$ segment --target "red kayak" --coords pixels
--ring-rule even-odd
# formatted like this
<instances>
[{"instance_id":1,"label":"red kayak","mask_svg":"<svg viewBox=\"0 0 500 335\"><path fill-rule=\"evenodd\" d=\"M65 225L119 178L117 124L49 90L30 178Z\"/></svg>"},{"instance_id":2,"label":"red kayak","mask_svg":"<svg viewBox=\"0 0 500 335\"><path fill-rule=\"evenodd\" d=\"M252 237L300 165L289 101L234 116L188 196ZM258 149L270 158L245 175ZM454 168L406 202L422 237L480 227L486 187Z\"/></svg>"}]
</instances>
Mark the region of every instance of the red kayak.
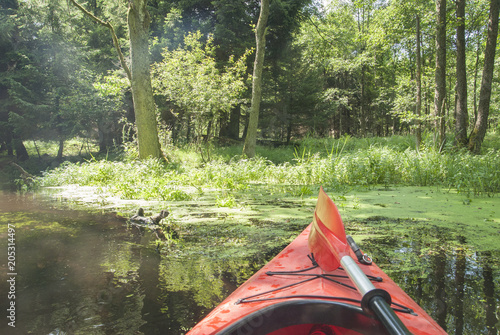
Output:
<instances>
[{"instance_id":1,"label":"red kayak","mask_svg":"<svg viewBox=\"0 0 500 335\"><path fill-rule=\"evenodd\" d=\"M344 227L337 209L329 197L321 189L312 223L289 245L220 304L190 331L189 335L213 334L226 335L232 334L307 335L365 334L447 334L444 330L414 301L365 255L360 251L350 237L346 237Z\"/></svg>"}]
</instances>

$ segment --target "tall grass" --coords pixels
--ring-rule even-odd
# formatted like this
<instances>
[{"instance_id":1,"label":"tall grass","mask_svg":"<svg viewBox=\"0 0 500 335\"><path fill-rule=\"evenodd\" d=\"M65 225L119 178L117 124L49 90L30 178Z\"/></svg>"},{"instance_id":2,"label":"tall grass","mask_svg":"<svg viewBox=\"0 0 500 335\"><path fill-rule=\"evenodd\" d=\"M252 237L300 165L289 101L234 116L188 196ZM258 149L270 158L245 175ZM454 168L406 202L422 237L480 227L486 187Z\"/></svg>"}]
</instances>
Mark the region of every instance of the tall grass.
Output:
<instances>
[{"instance_id":1,"label":"tall grass","mask_svg":"<svg viewBox=\"0 0 500 335\"><path fill-rule=\"evenodd\" d=\"M268 151L268 157L260 156L252 159L244 159L238 154L227 154L233 150L226 148L213 155L213 160L205 164L189 151L177 149L172 155L174 163L166 164L154 159L142 161L122 161L114 162L103 160L72 164L68 163L45 173L37 182L42 186L73 184L107 187L110 191L124 198L176 200L187 199L192 195L185 189L190 186L198 189L209 188L241 190L252 184L287 185L326 185L336 188L352 186L398 185L421 186L439 186L455 189L459 192L478 195L483 194L491 195L500 191L500 152L491 149L479 156L461 152L439 153L432 149L416 151L405 137L390 139L355 140L347 138L339 140L318 140L306 139L293 149L289 148ZM284 153L289 157L288 161L283 160Z\"/></svg>"}]
</instances>

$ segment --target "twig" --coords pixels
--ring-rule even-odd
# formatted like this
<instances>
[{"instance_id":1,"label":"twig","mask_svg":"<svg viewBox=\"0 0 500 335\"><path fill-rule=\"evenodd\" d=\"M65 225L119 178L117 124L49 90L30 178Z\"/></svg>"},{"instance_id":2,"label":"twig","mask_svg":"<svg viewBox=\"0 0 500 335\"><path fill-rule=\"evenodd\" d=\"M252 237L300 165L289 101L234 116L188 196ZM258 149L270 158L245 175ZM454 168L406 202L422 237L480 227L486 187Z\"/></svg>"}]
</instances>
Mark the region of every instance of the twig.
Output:
<instances>
[{"instance_id":1,"label":"twig","mask_svg":"<svg viewBox=\"0 0 500 335\"><path fill-rule=\"evenodd\" d=\"M114 30L113 26L108 22L100 19L88 11L81 5L74 0L70 0L73 4L85 14L101 25L108 28L110 30L115 48L117 50L120 62L125 71L130 82L132 82L132 77L131 72L128 66L125 61L125 59L121 50L118 39Z\"/></svg>"},{"instance_id":2,"label":"twig","mask_svg":"<svg viewBox=\"0 0 500 335\"><path fill-rule=\"evenodd\" d=\"M33 179L34 178L33 175L32 175L25 170L19 165L16 163L11 161L9 164L16 168L20 173L23 180Z\"/></svg>"}]
</instances>

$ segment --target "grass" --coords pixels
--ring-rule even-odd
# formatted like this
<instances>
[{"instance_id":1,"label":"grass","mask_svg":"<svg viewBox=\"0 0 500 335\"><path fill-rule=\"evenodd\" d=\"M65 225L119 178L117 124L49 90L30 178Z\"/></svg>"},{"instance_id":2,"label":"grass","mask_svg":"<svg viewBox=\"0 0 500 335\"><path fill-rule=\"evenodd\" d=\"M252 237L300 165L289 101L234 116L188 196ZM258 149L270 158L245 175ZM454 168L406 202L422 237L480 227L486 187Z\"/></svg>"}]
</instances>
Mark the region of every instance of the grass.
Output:
<instances>
[{"instance_id":1,"label":"grass","mask_svg":"<svg viewBox=\"0 0 500 335\"><path fill-rule=\"evenodd\" d=\"M492 195L500 192L500 152L490 147L483 155L471 155L466 152L447 151L441 154L429 147L419 151L414 150L411 137L394 136L390 138L350 139L305 139L293 147L273 148L258 147L256 158L246 159L241 156L241 146L214 148L209 162L205 162L190 147L180 148L170 148L169 155L171 162L167 164L153 159L141 161L126 159L117 160L93 159L82 162L65 163L54 169L46 170L37 180L37 186L56 186L72 184L106 187L108 191L126 199L186 200L193 196L193 190L200 192L207 188L241 191L254 184L277 185L295 185L302 188L298 193L307 194L307 186L322 185L338 190L353 187L369 188L381 185L388 187L395 185L414 186L437 186L456 190L467 195Z\"/></svg>"},{"instance_id":2,"label":"grass","mask_svg":"<svg viewBox=\"0 0 500 335\"><path fill-rule=\"evenodd\" d=\"M66 157L74 157L78 156L82 157L85 156L89 157L91 152L98 150L98 146L92 141L86 139L78 138L74 138L67 140L64 144L64 150L63 152ZM24 144L30 156L34 157L43 156L56 157L59 147L59 141L25 141Z\"/></svg>"}]
</instances>

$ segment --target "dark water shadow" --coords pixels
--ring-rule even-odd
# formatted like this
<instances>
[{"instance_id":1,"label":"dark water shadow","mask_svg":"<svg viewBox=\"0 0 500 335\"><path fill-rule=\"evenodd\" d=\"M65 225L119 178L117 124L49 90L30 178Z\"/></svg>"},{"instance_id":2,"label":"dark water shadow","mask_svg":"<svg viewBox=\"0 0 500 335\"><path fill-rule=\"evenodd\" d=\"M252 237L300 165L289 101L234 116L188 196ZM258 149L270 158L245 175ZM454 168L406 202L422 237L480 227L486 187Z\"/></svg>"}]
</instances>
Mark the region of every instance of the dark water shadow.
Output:
<instances>
[{"instance_id":1,"label":"dark water shadow","mask_svg":"<svg viewBox=\"0 0 500 335\"><path fill-rule=\"evenodd\" d=\"M8 325L4 314L0 326L0 334L154 334L164 333L179 334L179 329L193 325L192 315L180 320L166 316L164 297L170 293L159 282L162 257L156 252L153 234L143 233L135 229L130 229L123 219L112 214L94 214L81 211L60 210L51 207L50 203L34 197L0 194L0 250L7 250L7 226L15 227L16 274L13 278L15 283L15 299L5 299L12 290L8 283L6 253L0 263L0 310L6 311L12 300L15 304L15 328ZM188 288L183 296L173 301L172 307L182 304L192 311L200 310L195 303L190 303Z\"/></svg>"},{"instance_id":2,"label":"dark water shadow","mask_svg":"<svg viewBox=\"0 0 500 335\"><path fill-rule=\"evenodd\" d=\"M0 250L7 250L8 224L15 228L16 267L15 286L15 328L8 326L4 313L0 327L0 334L183 334L223 299L281 249L277 250L270 248L251 253L234 252L220 253L224 246L217 246L213 251L205 246L213 239L230 240L240 233L236 230L230 234L221 226L211 235L204 234L213 226L199 232L193 232L191 239L179 240L175 246L157 252L155 234L129 227L123 218L110 213L94 213L72 210L60 210L44 198L33 196L0 193ZM0 310L6 311L10 302L6 298L10 289L7 279L7 259L4 253L0 268ZM259 239L256 234L250 241Z\"/></svg>"},{"instance_id":3,"label":"dark water shadow","mask_svg":"<svg viewBox=\"0 0 500 335\"><path fill-rule=\"evenodd\" d=\"M496 314L499 307L500 256L497 252L483 251L479 252L468 248L465 237L443 228L429 227L425 228L410 221L408 231L403 237L400 231L383 230L383 236L366 238L362 244L364 250L374 255L375 260L391 277L400 286L426 310L449 334L497 334L500 327ZM401 220L398 225L405 224ZM382 232L374 227L374 231ZM413 230L410 226L416 226Z\"/></svg>"}]
</instances>

